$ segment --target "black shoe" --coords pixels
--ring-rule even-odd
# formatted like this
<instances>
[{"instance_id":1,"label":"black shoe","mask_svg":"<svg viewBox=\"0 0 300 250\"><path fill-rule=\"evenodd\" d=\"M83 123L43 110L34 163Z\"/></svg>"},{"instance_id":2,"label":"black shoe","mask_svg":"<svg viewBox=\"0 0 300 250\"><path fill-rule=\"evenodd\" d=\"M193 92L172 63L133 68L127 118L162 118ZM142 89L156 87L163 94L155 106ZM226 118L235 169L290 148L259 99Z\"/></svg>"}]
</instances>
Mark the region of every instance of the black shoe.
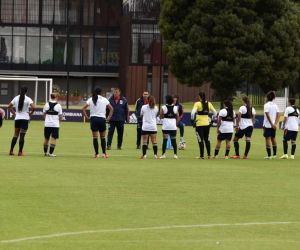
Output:
<instances>
[{"instance_id":1,"label":"black shoe","mask_svg":"<svg viewBox=\"0 0 300 250\"><path fill-rule=\"evenodd\" d=\"M111 146L107 146L106 150L107 148L107 150L111 150Z\"/></svg>"},{"instance_id":2,"label":"black shoe","mask_svg":"<svg viewBox=\"0 0 300 250\"><path fill-rule=\"evenodd\" d=\"M137 145L136 149L141 149L141 146L139 145Z\"/></svg>"},{"instance_id":3,"label":"black shoe","mask_svg":"<svg viewBox=\"0 0 300 250\"><path fill-rule=\"evenodd\" d=\"M119 146L118 145L117 150L121 150L123 149Z\"/></svg>"}]
</instances>

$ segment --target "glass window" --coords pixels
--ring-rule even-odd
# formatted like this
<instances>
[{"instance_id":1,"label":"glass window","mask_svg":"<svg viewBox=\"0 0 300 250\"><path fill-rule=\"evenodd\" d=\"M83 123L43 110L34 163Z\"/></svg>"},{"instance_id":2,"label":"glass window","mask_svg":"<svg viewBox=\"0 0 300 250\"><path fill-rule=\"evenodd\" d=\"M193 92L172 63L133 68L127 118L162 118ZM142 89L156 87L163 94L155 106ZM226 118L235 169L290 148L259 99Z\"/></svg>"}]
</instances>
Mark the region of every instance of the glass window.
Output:
<instances>
[{"instance_id":1,"label":"glass window","mask_svg":"<svg viewBox=\"0 0 300 250\"><path fill-rule=\"evenodd\" d=\"M9 63L11 62L12 52L12 37L10 36L4 36L1 32L0 39L0 63Z\"/></svg>"},{"instance_id":2,"label":"glass window","mask_svg":"<svg viewBox=\"0 0 300 250\"><path fill-rule=\"evenodd\" d=\"M137 34L132 34L131 49L131 62L134 63L138 63L138 51L139 39L139 35Z\"/></svg>"},{"instance_id":3,"label":"glass window","mask_svg":"<svg viewBox=\"0 0 300 250\"><path fill-rule=\"evenodd\" d=\"M32 24L38 24L39 22L39 0L28 0L28 8L27 19L27 23Z\"/></svg>"},{"instance_id":4,"label":"glass window","mask_svg":"<svg viewBox=\"0 0 300 250\"><path fill-rule=\"evenodd\" d=\"M82 64L85 65L93 65L93 43L94 45L93 38L91 37L83 37L81 42L82 50Z\"/></svg>"},{"instance_id":5,"label":"glass window","mask_svg":"<svg viewBox=\"0 0 300 250\"><path fill-rule=\"evenodd\" d=\"M54 39L54 52L53 54L54 64L59 65L64 65L66 64L67 54L66 55L67 49L67 38L63 36L55 36Z\"/></svg>"},{"instance_id":6,"label":"glass window","mask_svg":"<svg viewBox=\"0 0 300 250\"><path fill-rule=\"evenodd\" d=\"M27 38L27 42L26 59L26 63L31 64L39 64L39 47L40 49L39 42L39 37L32 37L28 36Z\"/></svg>"},{"instance_id":7,"label":"glass window","mask_svg":"<svg viewBox=\"0 0 300 250\"><path fill-rule=\"evenodd\" d=\"M1 21L4 23L12 23L13 11L13 1L11 0L1 0Z\"/></svg>"},{"instance_id":8,"label":"glass window","mask_svg":"<svg viewBox=\"0 0 300 250\"><path fill-rule=\"evenodd\" d=\"M69 23L72 25L76 24L80 24L80 0L69 0L69 6L68 11L69 17Z\"/></svg>"},{"instance_id":9,"label":"glass window","mask_svg":"<svg viewBox=\"0 0 300 250\"><path fill-rule=\"evenodd\" d=\"M45 24L52 24L54 21L54 0L43 0L42 13L42 23Z\"/></svg>"},{"instance_id":10,"label":"glass window","mask_svg":"<svg viewBox=\"0 0 300 250\"><path fill-rule=\"evenodd\" d=\"M87 0L83 1L83 25L93 25L94 23L94 0Z\"/></svg>"},{"instance_id":11,"label":"glass window","mask_svg":"<svg viewBox=\"0 0 300 250\"><path fill-rule=\"evenodd\" d=\"M4 35L11 36L12 34L12 27L6 26L0 26L0 35Z\"/></svg>"},{"instance_id":12,"label":"glass window","mask_svg":"<svg viewBox=\"0 0 300 250\"><path fill-rule=\"evenodd\" d=\"M14 23L26 23L26 1L22 0L14 0Z\"/></svg>"},{"instance_id":13,"label":"glass window","mask_svg":"<svg viewBox=\"0 0 300 250\"><path fill-rule=\"evenodd\" d=\"M149 64L151 63L151 48L153 39L153 35L151 34L141 34L141 38L139 42L139 47L138 51L139 55L139 59L138 57L140 63Z\"/></svg>"},{"instance_id":14,"label":"glass window","mask_svg":"<svg viewBox=\"0 0 300 250\"><path fill-rule=\"evenodd\" d=\"M39 36L40 32L40 28L30 27L28 27L27 30L27 36Z\"/></svg>"},{"instance_id":15,"label":"glass window","mask_svg":"<svg viewBox=\"0 0 300 250\"><path fill-rule=\"evenodd\" d=\"M109 38L108 41L107 59L107 64L110 65L119 65L119 43L120 39L118 38Z\"/></svg>"},{"instance_id":16,"label":"glass window","mask_svg":"<svg viewBox=\"0 0 300 250\"><path fill-rule=\"evenodd\" d=\"M55 16L54 20L55 24L66 24L66 0L55 0Z\"/></svg>"},{"instance_id":17,"label":"glass window","mask_svg":"<svg viewBox=\"0 0 300 250\"><path fill-rule=\"evenodd\" d=\"M97 65L106 65L106 60L107 54L106 56L107 50L107 38L96 38L95 40L95 44L94 57L95 61L94 64Z\"/></svg>"},{"instance_id":18,"label":"glass window","mask_svg":"<svg viewBox=\"0 0 300 250\"><path fill-rule=\"evenodd\" d=\"M53 37L41 37L41 57L40 55L41 64L52 64L53 60Z\"/></svg>"},{"instance_id":19,"label":"glass window","mask_svg":"<svg viewBox=\"0 0 300 250\"><path fill-rule=\"evenodd\" d=\"M53 36L53 29L51 28L41 28L41 36Z\"/></svg>"},{"instance_id":20,"label":"glass window","mask_svg":"<svg viewBox=\"0 0 300 250\"><path fill-rule=\"evenodd\" d=\"M26 34L26 28L24 27L14 27L13 30L13 35L21 35L25 36Z\"/></svg>"},{"instance_id":21,"label":"glass window","mask_svg":"<svg viewBox=\"0 0 300 250\"><path fill-rule=\"evenodd\" d=\"M73 65L78 65L82 64L80 62L81 55L79 54L81 53L80 38L78 37L71 37L69 38L68 49L68 64Z\"/></svg>"},{"instance_id":22,"label":"glass window","mask_svg":"<svg viewBox=\"0 0 300 250\"><path fill-rule=\"evenodd\" d=\"M14 36L13 39L13 63L21 63L21 64L25 63L25 36Z\"/></svg>"}]
</instances>

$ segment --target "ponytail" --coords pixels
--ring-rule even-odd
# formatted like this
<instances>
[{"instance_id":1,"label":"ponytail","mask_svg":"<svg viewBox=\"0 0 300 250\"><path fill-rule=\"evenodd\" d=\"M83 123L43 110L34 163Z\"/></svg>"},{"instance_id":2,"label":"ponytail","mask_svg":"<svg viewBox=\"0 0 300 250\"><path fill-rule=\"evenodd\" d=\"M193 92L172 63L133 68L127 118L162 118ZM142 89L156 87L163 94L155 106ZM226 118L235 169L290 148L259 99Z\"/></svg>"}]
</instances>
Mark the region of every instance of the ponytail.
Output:
<instances>
[{"instance_id":1,"label":"ponytail","mask_svg":"<svg viewBox=\"0 0 300 250\"><path fill-rule=\"evenodd\" d=\"M204 108L206 104L206 96L204 92L200 92L199 95L199 96L201 99L201 101L203 109L204 109Z\"/></svg>"},{"instance_id":2,"label":"ponytail","mask_svg":"<svg viewBox=\"0 0 300 250\"><path fill-rule=\"evenodd\" d=\"M24 86L22 87L21 87L19 100L18 105L18 111L21 112L22 112L24 106L25 96L28 90L28 88Z\"/></svg>"},{"instance_id":3,"label":"ponytail","mask_svg":"<svg viewBox=\"0 0 300 250\"><path fill-rule=\"evenodd\" d=\"M151 96L148 97L148 101L150 109L154 109L156 104L154 96L149 95Z\"/></svg>"},{"instance_id":4,"label":"ponytail","mask_svg":"<svg viewBox=\"0 0 300 250\"><path fill-rule=\"evenodd\" d=\"M231 101L230 100L226 100L225 99L224 104L227 108L228 116L233 117L233 105Z\"/></svg>"},{"instance_id":5,"label":"ponytail","mask_svg":"<svg viewBox=\"0 0 300 250\"><path fill-rule=\"evenodd\" d=\"M245 105L247 109L247 115L252 115L252 109L250 101L248 96L244 96L242 99L245 104Z\"/></svg>"},{"instance_id":6,"label":"ponytail","mask_svg":"<svg viewBox=\"0 0 300 250\"><path fill-rule=\"evenodd\" d=\"M100 88L97 88L93 91L92 100L95 106L97 105L98 97L98 95L101 95L101 91L102 92Z\"/></svg>"}]
</instances>

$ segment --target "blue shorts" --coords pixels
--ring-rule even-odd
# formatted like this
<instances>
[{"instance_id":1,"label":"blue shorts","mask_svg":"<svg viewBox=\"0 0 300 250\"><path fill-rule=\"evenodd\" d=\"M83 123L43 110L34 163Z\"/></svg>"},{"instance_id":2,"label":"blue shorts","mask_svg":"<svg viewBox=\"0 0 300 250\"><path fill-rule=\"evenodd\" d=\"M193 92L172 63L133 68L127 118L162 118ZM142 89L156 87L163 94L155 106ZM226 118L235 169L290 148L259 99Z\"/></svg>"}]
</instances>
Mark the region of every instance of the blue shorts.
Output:
<instances>
[{"instance_id":1,"label":"blue shorts","mask_svg":"<svg viewBox=\"0 0 300 250\"><path fill-rule=\"evenodd\" d=\"M276 136L276 130L272 128L264 128L264 134L263 134L265 138L270 138L268 137L275 138Z\"/></svg>"},{"instance_id":2,"label":"blue shorts","mask_svg":"<svg viewBox=\"0 0 300 250\"><path fill-rule=\"evenodd\" d=\"M44 130L44 135L45 139L49 140L51 136L54 139L59 139L59 128L55 127L45 127Z\"/></svg>"},{"instance_id":3,"label":"blue shorts","mask_svg":"<svg viewBox=\"0 0 300 250\"><path fill-rule=\"evenodd\" d=\"M283 140L286 141L291 141L289 140L293 141L296 141L297 139L298 132L297 131L293 131L287 130L284 132L284 135Z\"/></svg>"},{"instance_id":4,"label":"blue shorts","mask_svg":"<svg viewBox=\"0 0 300 250\"><path fill-rule=\"evenodd\" d=\"M240 129L236 132L235 137L240 138L240 139L244 137L245 136L247 138L251 138L253 131L253 126L250 126L246 128L242 130L243 129Z\"/></svg>"},{"instance_id":5,"label":"blue shorts","mask_svg":"<svg viewBox=\"0 0 300 250\"><path fill-rule=\"evenodd\" d=\"M232 139L233 133L219 133L217 139L220 141L225 141L223 140L231 141Z\"/></svg>"},{"instance_id":6,"label":"blue shorts","mask_svg":"<svg viewBox=\"0 0 300 250\"><path fill-rule=\"evenodd\" d=\"M28 129L29 120L19 119L21 120L15 120L15 127L16 129L20 129L24 131L27 131Z\"/></svg>"},{"instance_id":7,"label":"blue shorts","mask_svg":"<svg viewBox=\"0 0 300 250\"><path fill-rule=\"evenodd\" d=\"M104 118L100 117L91 117L90 122L90 127L93 132L101 132L101 133L106 131L106 120Z\"/></svg>"}]
</instances>

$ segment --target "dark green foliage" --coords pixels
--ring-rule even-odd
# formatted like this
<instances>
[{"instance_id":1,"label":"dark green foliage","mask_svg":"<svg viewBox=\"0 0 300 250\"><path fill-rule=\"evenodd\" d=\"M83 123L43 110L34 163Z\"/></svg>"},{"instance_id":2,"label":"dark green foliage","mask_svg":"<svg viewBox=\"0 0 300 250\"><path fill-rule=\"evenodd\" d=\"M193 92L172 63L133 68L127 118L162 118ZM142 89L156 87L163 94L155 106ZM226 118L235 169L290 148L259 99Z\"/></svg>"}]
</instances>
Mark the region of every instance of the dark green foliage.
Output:
<instances>
[{"instance_id":1,"label":"dark green foliage","mask_svg":"<svg viewBox=\"0 0 300 250\"><path fill-rule=\"evenodd\" d=\"M298 77L298 72L300 64L300 15L299 6L287 0L161 0L161 7L160 28L166 42L165 48L172 71L177 78L184 84L199 86L204 82L211 81L213 87L221 97L227 97L232 95L242 82L247 81L258 84L266 91L270 89L277 89L294 82Z\"/></svg>"}]
</instances>

